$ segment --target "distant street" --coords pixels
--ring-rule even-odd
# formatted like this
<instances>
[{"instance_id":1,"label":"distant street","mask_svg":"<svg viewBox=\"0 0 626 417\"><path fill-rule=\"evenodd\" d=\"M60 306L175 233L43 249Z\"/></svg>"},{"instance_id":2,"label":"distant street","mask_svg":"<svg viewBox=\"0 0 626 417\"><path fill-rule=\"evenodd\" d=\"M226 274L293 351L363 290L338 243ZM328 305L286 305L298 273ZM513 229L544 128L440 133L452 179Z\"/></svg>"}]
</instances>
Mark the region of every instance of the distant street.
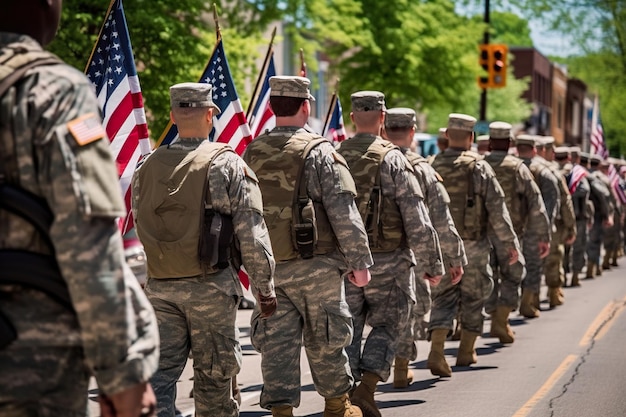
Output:
<instances>
[{"instance_id":1,"label":"distant street","mask_svg":"<svg viewBox=\"0 0 626 417\"><path fill-rule=\"evenodd\" d=\"M565 288L565 305L549 311L544 286L542 293L542 313L539 319L529 320L515 316L512 321L516 337L515 344L503 346L496 339L488 337L490 322L486 320L483 336L477 340L478 363L471 367L453 367L453 376L449 378L433 377L425 366L430 343L420 340L418 360L411 365L415 375L415 382L408 389L397 390L392 387L391 379L380 386L375 398L384 417L415 416L442 417L555 417L586 416L621 417L626 415L626 392L624 388L624 376L626 372L626 317L623 313L626 306L626 260L621 258L622 266L604 272L603 276L592 280L583 280L580 288ZM249 321L252 310L241 310L238 319L244 356L244 366L238 378L242 393L241 417L258 417L272 415L258 405L262 381L260 370L260 356L251 346L249 336ZM297 416L322 417L324 400L315 392L306 360L303 354L302 367L302 399L300 407L294 411ZM188 398L192 387L192 369L188 365L179 383L177 407L184 416L193 416L193 399ZM453 366L459 342L448 341L446 345L447 360ZM99 415L96 405L92 403L93 416Z\"/></svg>"}]
</instances>

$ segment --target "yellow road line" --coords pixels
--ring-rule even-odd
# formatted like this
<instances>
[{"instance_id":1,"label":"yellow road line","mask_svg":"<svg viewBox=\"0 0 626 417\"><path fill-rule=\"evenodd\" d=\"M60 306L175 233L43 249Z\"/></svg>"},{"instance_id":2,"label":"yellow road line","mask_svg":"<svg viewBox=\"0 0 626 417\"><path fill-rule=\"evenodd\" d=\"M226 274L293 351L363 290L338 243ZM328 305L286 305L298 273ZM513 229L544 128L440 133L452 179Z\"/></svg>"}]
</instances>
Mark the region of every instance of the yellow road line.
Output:
<instances>
[{"instance_id":1,"label":"yellow road line","mask_svg":"<svg viewBox=\"0 0 626 417\"><path fill-rule=\"evenodd\" d=\"M614 321L613 319L619 315L624 308L624 303L626 303L626 297L620 301L614 301L608 304L600 313L588 328L586 332L579 343L579 346L584 347L591 343L591 341L595 333L595 339L598 340L606 333ZM608 323L607 321L615 310L614 317ZM616 305L621 305L616 312L615 312ZM605 324L599 332L598 329L604 324Z\"/></svg>"},{"instance_id":2,"label":"yellow road line","mask_svg":"<svg viewBox=\"0 0 626 417\"><path fill-rule=\"evenodd\" d=\"M541 399L547 395L556 383L579 356L574 355L568 355L565 359L542 386L512 417L523 417L527 416Z\"/></svg>"}]
</instances>

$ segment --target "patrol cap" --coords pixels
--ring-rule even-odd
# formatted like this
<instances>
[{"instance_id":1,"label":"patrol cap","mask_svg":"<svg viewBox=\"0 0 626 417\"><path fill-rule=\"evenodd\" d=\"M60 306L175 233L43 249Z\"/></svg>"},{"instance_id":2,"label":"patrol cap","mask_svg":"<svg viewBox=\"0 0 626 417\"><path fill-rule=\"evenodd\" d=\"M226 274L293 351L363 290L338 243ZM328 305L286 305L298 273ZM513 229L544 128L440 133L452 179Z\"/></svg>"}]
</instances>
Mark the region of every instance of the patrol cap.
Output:
<instances>
[{"instance_id":1,"label":"patrol cap","mask_svg":"<svg viewBox=\"0 0 626 417\"><path fill-rule=\"evenodd\" d=\"M473 132L473 130L477 120L473 117L469 115L457 113L450 113L448 119L448 129L451 129L464 131Z\"/></svg>"},{"instance_id":2,"label":"patrol cap","mask_svg":"<svg viewBox=\"0 0 626 417\"><path fill-rule=\"evenodd\" d=\"M572 156L577 155L577 156L581 154L582 151L580 147L578 146L573 146L569 148L570 153Z\"/></svg>"},{"instance_id":3,"label":"patrol cap","mask_svg":"<svg viewBox=\"0 0 626 417\"><path fill-rule=\"evenodd\" d=\"M621 162L619 159L612 157L607 158L607 160L608 164L612 164L618 166L622 163Z\"/></svg>"},{"instance_id":4,"label":"patrol cap","mask_svg":"<svg viewBox=\"0 0 626 417\"><path fill-rule=\"evenodd\" d=\"M524 134L520 134L522 135L518 135L515 139L515 142L516 146L524 145L532 147L535 147L536 143L536 138L532 135Z\"/></svg>"},{"instance_id":5,"label":"patrol cap","mask_svg":"<svg viewBox=\"0 0 626 417\"><path fill-rule=\"evenodd\" d=\"M554 149L555 157L560 158L565 158L569 155L570 151L571 150L567 147L563 146L559 146Z\"/></svg>"},{"instance_id":6,"label":"patrol cap","mask_svg":"<svg viewBox=\"0 0 626 417\"><path fill-rule=\"evenodd\" d=\"M415 110L408 108L392 108L386 110L385 123L385 128L411 128L417 126L416 115Z\"/></svg>"},{"instance_id":7,"label":"patrol cap","mask_svg":"<svg viewBox=\"0 0 626 417\"><path fill-rule=\"evenodd\" d=\"M497 121L489 124L489 137L492 139L504 139L511 140L511 135L512 125L505 122Z\"/></svg>"},{"instance_id":8,"label":"patrol cap","mask_svg":"<svg viewBox=\"0 0 626 417\"><path fill-rule=\"evenodd\" d=\"M385 102L385 97L383 93L378 91L360 91L352 94L351 97L352 111L360 112L361 111L386 111Z\"/></svg>"},{"instance_id":9,"label":"patrol cap","mask_svg":"<svg viewBox=\"0 0 626 417\"><path fill-rule=\"evenodd\" d=\"M595 154L591 155L590 155L589 159L591 164L594 165L599 165L601 161L602 163L602 158L600 155Z\"/></svg>"},{"instance_id":10,"label":"patrol cap","mask_svg":"<svg viewBox=\"0 0 626 417\"><path fill-rule=\"evenodd\" d=\"M590 154L586 152L581 152L580 154L580 158L581 162L588 162L590 158Z\"/></svg>"},{"instance_id":11,"label":"patrol cap","mask_svg":"<svg viewBox=\"0 0 626 417\"><path fill-rule=\"evenodd\" d=\"M447 136L446 135L447 128L443 127L440 127L438 131L438 135L437 139L440 140L448 140Z\"/></svg>"},{"instance_id":12,"label":"patrol cap","mask_svg":"<svg viewBox=\"0 0 626 417\"><path fill-rule=\"evenodd\" d=\"M477 144L487 142L489 142L489 135L480 135L476 137L476 142Z\"/></svg>"},{"instance_id":13,"label":"patrol cap","mask_svg":"<svg viewBox=\"0 0 626 417\"><path fill-rule=\"evenodd\" d=\"M316 100L310 93L309 87L311 81L307 78L299 76L273 76L269 78L270 92L270 96L279 97L291 97L307 99L314 101Z\"/></svg>"},{"instance_id":14,"label":"patrol cap","mask_svg":"<svg viewBox=\"0 0 626 417\"><path fill-rule=\"evenodd\" d=\"M211 107L215 109L217 115L220 113L220 108L212 101L212 85L205 83L186 82L177 84L170 87L170 100L172 108L202 108Z\"/></svg>"},{"instance_id":15,"label":"patrol cap","mask_svg":"<svg viewBox=\"0 0 626 417\"><path fill-rule=\"evenodd\" d=\"M555 141L555 138L551 136L542 136L541 139L542 142L544 147L547 149L552 149L554 145Z\"/></svg>"}]
</instances>

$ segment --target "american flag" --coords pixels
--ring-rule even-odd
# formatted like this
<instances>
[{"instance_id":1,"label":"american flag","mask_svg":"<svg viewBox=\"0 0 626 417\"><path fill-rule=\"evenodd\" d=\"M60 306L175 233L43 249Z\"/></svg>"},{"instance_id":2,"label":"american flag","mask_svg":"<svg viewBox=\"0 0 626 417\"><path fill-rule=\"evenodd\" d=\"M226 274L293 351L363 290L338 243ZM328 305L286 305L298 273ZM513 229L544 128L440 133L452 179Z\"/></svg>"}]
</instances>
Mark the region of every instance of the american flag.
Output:
<instances>
[{"instance_id":1,"label":"american flag","mask_svg":"<svg viewBox=\"0 0 626 417\"><path fill-rule=\"evenodd\" d=\"M214 118L214 128L209 136L209 140L219 142L228 143L240 156L252 139L251 133L237 93L223 47L222 39L220 38L205 70L199 81L213 85L213 100L222 112ZM159 140L158 145L166 145L175 141L178 136L176 125L170 124Z\"/></svg>"},{"instance_id":2,"label":"american flag","mask_svg":"<svg viewBox=\"0 0 626 417\"><path fill-rule=\"evenodd\" d=\"M331 119L328 126L327 131L324 136L335 143L338 143L346 139L346 132L344 126L343 118L342 109L340 101L339 96L336 96L335 103Z\"/></svg>"},{"instance_id":3,"label":"american flag","mask_svg":"<svg viewBox=\"0 0 626 417\"><path fill-rule=\"evenodd\" d=\"M259 99L256 103L250 118L250 124L253 138L255 138L266 131L274 128L276 123L276 119L274 114L269 105L270 89L269 82L269 78L276 75L273 53L269 61L268 66L262 87L259 95Z\"/></svg>"},{"instance_id":4,"label":"american flag","mask_svg":"<svg viewBox=\"0 0 626 417\"><path fill-rule=\"evenodd\" d=\"M143 99L134 61L131 43L121 0L116 0L113 4L103 26L90 61L86 70L86 74L93 84L103 113L103 124L110 139L112 152L117 164L121 187L128 214L126 218L120 220L120 228L123 234L134 227L130 208L130 185L136 165L141 156L150 153L151 148L143 103Z\"/></svg>"},{"instance_id":5,"label":"american flag","mask_svg":"<svg viewBox=\"0 0 626 417\"><path fill-rule=\"evenodd\" d=\"M574 194L579 184L582 180L584 178L588 175L588 171L580 165L575 164L567 178L568 186L570 194Z\"/></svg>"}]
</instances>

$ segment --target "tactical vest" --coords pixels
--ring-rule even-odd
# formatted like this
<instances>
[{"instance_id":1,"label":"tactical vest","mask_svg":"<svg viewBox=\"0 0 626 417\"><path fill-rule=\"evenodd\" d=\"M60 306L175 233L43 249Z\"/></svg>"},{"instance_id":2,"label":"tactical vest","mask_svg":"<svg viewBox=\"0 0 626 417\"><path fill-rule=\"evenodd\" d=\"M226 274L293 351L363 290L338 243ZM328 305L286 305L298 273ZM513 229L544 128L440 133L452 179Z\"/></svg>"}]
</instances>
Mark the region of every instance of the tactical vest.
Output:
<instances>
[{"instance_id":1,"label":"tactical vest","mask_svg":"<svg viewBox=\"0 0 626 417\"><path fill-rule=\"evenodd\" d=\"M357 135L339 144L338 152L345 158L355 182L357 191L356 203L368 234L370 248L372 252L390 252L401 247L406 247L406 237L401 213L394 199L385 196L381 189L380 178L380 165L389 151L399 148L391 143L373 135Z\"/></svg>"},{"instance_id":2,"label":"tactical vest","mask_svg":"<svg viewBox=\"0 0 626 417\"><path fill-rule=\"evenodd\" d=\"M176 278L197 276L216 271L208 269L201 264L199 257L200 234L204 217L206 191L208 187L208 173L215 157L224 152L235 152L226 144L205 141L195 150L191 151L159 147L145 161L137 173L140 184L138 196L133 196L134 201L138 201L136 225L137 233L144 247L148 262L148 273L151 278Z\"/></svg>"},{"instance_id":3,"label":"tactical vest","mask_svg":"<svg viewBox=\"0 0 626 417\"><path fill-rule=\"evenodd\" d=\"M322 203L311 201L306 190L307 181L304 172L305 162L309 152L318 145L327 141L326 139L300 129L295 135L279 131L268 132L248 145L244 156L249 166L257 175L264 204L263 212L265 221L268 228L274 256L277 261L288 261L300 257L305 259L315 255L327 254L337 249L337 241Z\"/></svg>"},{"instance_id":4,"label":"tactical vest","mask_svg":"<svg viewBox=\"0 0 626 417\"><path fill-rule=\"evenodd\" d=\"M464 152L459 155L445 152L436 155L432 162L433 167L443 179L443 184L449 194L450 200L449 208L456 227L462 239L467 240L482 240L486 235L487 218L482 196L476 194L474 188L473 175L476 163L480 159L479 155L468 152Z\"/></svg>"},{"instance_id":5,"label":"tactical vest","mask_svg":"<svg viewBox=\"0 0 626 417\"><path fill-rule=\"evenodd\" d=\"M523 163L523 160L514 157L510 155L494 155L493 153L488 155L485 159L495 171L496 177L504 192L506 206L509 211L515 232L518 236L522 236L525 229L526 221L528 214L524 195L517 193L517 178L516 174Z\"/></svg>"}]
</instances>

